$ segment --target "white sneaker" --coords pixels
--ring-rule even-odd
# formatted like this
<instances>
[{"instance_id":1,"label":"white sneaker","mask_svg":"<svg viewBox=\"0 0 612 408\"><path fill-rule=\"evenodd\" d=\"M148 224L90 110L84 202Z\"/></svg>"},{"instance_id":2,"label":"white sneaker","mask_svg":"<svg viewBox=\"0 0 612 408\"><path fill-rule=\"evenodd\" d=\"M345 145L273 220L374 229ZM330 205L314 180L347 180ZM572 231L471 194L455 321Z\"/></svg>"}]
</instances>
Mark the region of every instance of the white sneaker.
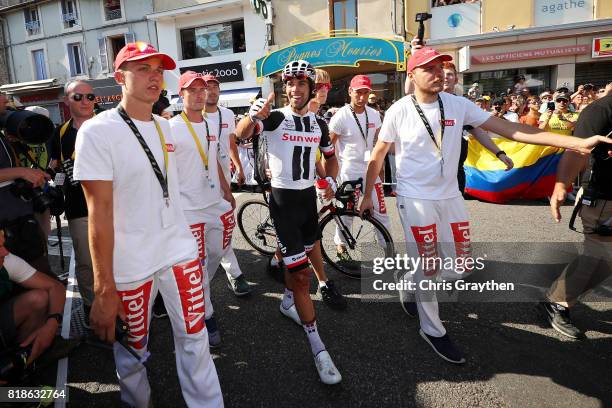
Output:
<instances>
[{"instance_id":1,"label":"white sneaker","mask_svg":"<svg viewBox=\"0 0 612 408\"><path fill-rule=\"evenodd\" d=\"M331 385L339 383L342 379L341 375L334 364L329 354L325 349L315 356L315 364L319 375L322 382L325 384Z\"/></svg>"},{"instance_id":2,"label":"white sneaker","mask_svg":"<svg viewBox=\"0 0 612 408\"><path fill-rule=\"evenodd\" d=\"M281 302L280 307L280 312L285 316L292 320L297 324L302 327L302 323L294 303L289 309L285 309Z\"/></svg>"}]
</instances>

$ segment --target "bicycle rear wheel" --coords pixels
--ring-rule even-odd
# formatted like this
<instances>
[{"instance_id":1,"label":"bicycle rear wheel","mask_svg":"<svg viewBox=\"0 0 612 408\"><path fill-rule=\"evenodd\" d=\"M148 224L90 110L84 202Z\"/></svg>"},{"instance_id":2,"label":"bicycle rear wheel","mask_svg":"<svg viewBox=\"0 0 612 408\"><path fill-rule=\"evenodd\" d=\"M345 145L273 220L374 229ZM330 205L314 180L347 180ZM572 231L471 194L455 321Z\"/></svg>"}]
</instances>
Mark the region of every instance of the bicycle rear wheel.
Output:
<instances>
[{"instance_id":1,"label":"bicycle rear wheel","mask_svg":"<svg viewBox=\"0 0 612 408\"><path fill-rule=\"evenodd\" d=\"M352 210L341 215L329 213L319 222L322 234L321 244L322 254L327 263L340 272L352 278L361 279L375 277L372 267L375 258L394 257L394 246L392 238L387 229L376 219L369 217L361 219L357 213ZM352 261L340 260L337 255L337 243L350 241L354 240L354 245L345 244L345 246ZM335 237L338 224L345 233L339 232L340 241Z\"/></svg>"},{"instance_id":2,"label":"bicycle rear wheel","mask_svg":"<svg viewBox=\"0 0 612 408\"><path fill-rule=\"evenodd\" d=\"M275 253L277 246L276 232L269 212L269 207L264 201L258 200L248 200L241 205L238 211L237 218L237 222L242 235L249 245L262 254L267 255L272 255Z\"/></svg>"}]
</instances>

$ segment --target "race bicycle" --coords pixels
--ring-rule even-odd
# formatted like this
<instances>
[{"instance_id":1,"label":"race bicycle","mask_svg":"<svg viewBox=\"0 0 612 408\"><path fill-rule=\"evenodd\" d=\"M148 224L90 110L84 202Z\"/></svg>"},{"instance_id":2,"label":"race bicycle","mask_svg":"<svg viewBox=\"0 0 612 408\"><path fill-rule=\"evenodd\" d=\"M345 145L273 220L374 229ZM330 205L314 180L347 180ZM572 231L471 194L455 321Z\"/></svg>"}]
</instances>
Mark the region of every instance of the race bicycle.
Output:
<instances>
[{"instance_id":1,"label":"race bicycle","mask_svg":"<svg viewBox=\"0 0 612 408\"><path fill-rule=\"evenodd\" d=\"M319 226L322 234L321 243L322 254L325 261L336 270L352 278L360 279L374 276L372 272L372 265L375 258L394 257L394 246L392 238L388 230L377 220L369 214L365 214L362 219L358 214L357 209L362 183L361 179L343 182L337 190L331 204L322 207L319 211ZM249 245L262 254L270 256L276 251L277 245L276 235L273 222L270 216L268 204L268 193L264 193L264 199L253 199L245 202L238 208L237 221L240 231ZM349 256L344 255L341 260L338 249L340 243Z\"/></svg>"}]
</instances>

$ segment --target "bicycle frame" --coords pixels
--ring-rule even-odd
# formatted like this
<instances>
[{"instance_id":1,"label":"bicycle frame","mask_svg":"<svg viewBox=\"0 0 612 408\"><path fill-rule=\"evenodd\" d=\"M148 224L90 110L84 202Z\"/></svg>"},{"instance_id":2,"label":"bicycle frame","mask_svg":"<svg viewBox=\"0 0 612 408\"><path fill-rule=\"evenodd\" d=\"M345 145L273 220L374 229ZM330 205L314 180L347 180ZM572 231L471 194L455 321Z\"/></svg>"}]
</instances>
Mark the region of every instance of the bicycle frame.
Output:
<instances>
[{"instance_id":1,"label":"bicycle frame","mask_svg":"<svg viewBox=\"0 0 612 408\"><path fill-rule=\"evenodd\" d=\"M353 236L342 220L342 216L348 213L356 213L355 209L359 200L360 194L360 190L362 182L361 177L357 180L353 181L345 181L336 191L335 197L338 202L342 203L341 207L337 205L333 202L326 206L320 209L318 215L320 220L329 211L332 215L333 219L343 236L346 243L352 251L355 249L357 239L353 237ZM362 226L357 233L357 238L360 236ZM347 191L348 187L352 187L352 191Z\"/></svg>"}]
</instances>

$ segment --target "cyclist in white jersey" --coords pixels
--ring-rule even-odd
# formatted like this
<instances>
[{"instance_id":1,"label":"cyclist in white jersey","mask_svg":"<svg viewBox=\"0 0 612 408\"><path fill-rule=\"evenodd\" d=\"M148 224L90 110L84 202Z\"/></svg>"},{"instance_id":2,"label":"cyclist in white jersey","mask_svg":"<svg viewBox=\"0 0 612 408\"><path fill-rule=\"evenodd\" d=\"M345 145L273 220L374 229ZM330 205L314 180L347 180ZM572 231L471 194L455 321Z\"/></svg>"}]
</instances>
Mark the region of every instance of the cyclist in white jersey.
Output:
<instances>
[{"instance_id":1,"label":"cyclist in white jersey","mask_svg":"<svg viewBox=\"0 0 612 408\"><path fill-rule=\"evenodd\" d=\"M329 126L330 130L330 138L337 147L340 166L339 183L360 178L365 179L367 164L370 158L371 152L376 142L381 124L380 113L367 105L367 100L372 88L370 79L365 75L357 75L351 79L349 90L350 103L339 109L331 119ZM390 221L386 209L384 193L380 176L376 181L372 192L373 216L390 231ZM340 262L352 261L337 226L334 238L337 249L337 256ZM352 217L344 217L344 221L350 229L352 223ZM382 237L379 237L379 242L382 242Z\"/></svg>"},{"instance_id":2,"label":"cyclist in white jersey","mask_svg":"<svg viewBox=\"0 0 612 408\"><path fill-rule=\"evenodd\" d=\"M270 111L273 93L265 100L258 100L252 106L248 116L241 120L237 128L238 138L249 137L257 125L268 145L267 157L271 176L270 212L275 226L279 246L288 271L285 275L286 289L279 311L302 325L307 335L321 381L327 384L335 384L341 382L341 376L320 338L316 324L314 307L309 292L312 269L307 262L314 247L320 250L320 234L314 184L316 151L319 147L323 155L330 158L334 155L334 148L329 139L327 125L308 110L308 102L315 94L315 70L306 60L291 61L282 70L282 79L290 105L281 109ZM325 194L330 198L333 193L331 186Z\"/></svg>"},{"instance_id":3,"label":"cyclist in white jersey","mask_svg":"<svg viewBox=\"0 0 612 408\"><path fill-rule=\"evenodd\" d=\"M324 303L336 310L345 310L347 306L346 300L339 290L334 281L329 279L324 269L322 254L316 251L310 257L314 273L318 281L319 292ZM331 89L331 80L329 75L325 70L319 69L315 69L316 76L315 83L316 93L309 103L309 111L316 115L321 105L325 104L329 90ZM334 178L337 174L337 166L333 164L337 161L334 155L330 162L326 161L327 172L321 160L316 161L317 174L325 176L326 174ZM269 262L270 273L277 276L283 273L281 269L285 266L282 261L282 255L278 249ZM320 151L317 156L320 160L321 156Z\"/></svg>"}]
</instances>

